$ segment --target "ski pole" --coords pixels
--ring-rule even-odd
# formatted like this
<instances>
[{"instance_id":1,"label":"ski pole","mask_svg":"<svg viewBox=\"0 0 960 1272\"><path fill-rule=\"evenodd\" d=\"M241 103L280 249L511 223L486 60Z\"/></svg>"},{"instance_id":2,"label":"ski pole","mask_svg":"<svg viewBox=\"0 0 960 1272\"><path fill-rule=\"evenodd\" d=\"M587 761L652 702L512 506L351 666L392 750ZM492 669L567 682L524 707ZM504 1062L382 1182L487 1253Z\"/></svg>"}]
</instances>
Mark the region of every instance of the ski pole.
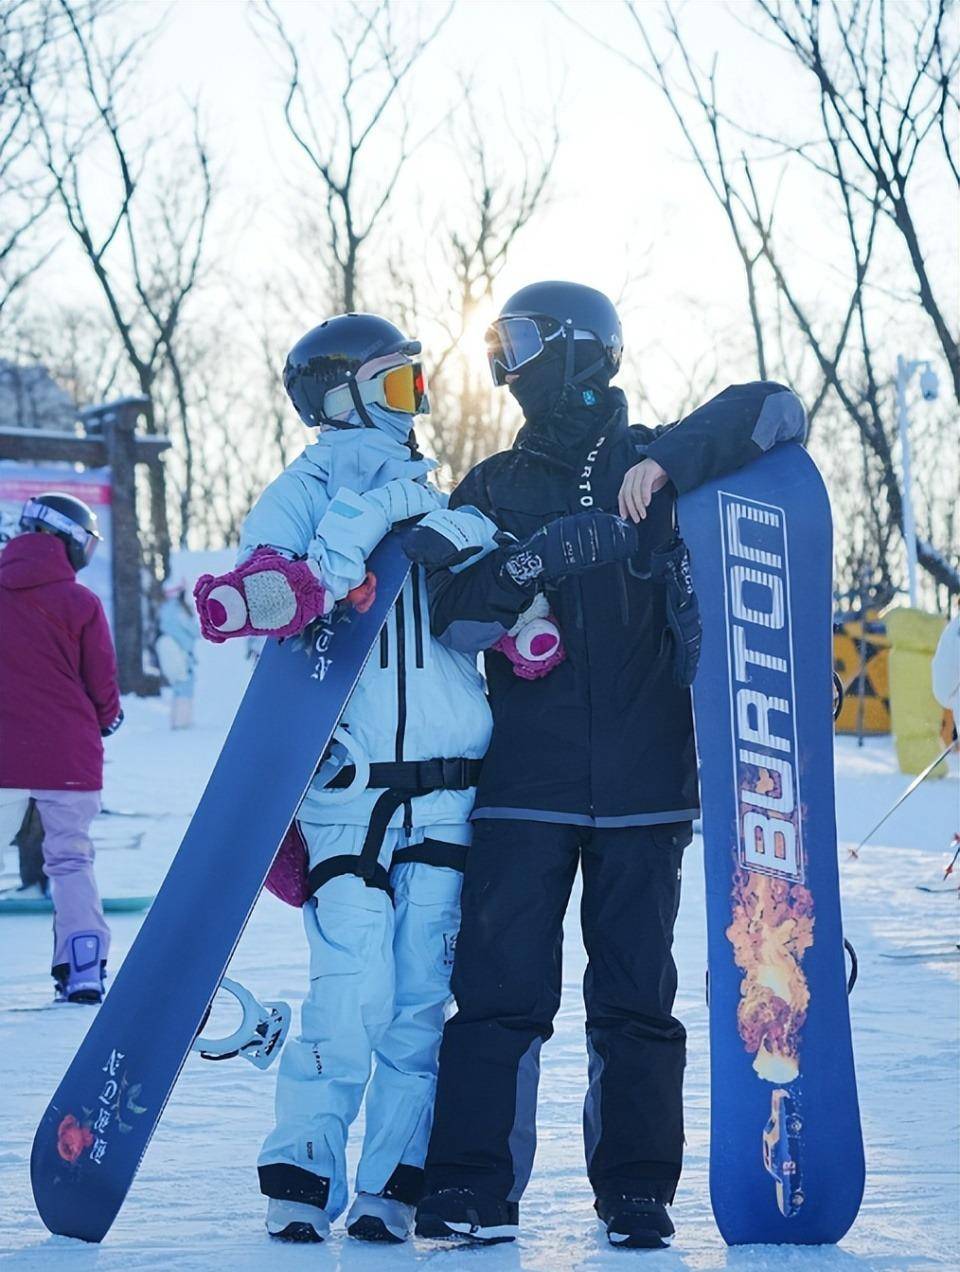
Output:
<instances>
[{"instance_id":1,"label":"ski pole","mask_svg":"<svg viewBox=\"0 0 960 1272\"><path fill-rule=\"evenodd\" d=\"M952 740L937 757L928 764L914 779L906 789L855 848L849 850L849 857L858 859L860 850L886 821L927 777L947 756L955 744Z\"/></svg>"},{"instance_id":2,"label":"ski pole","mask_svg":"<svg viewBox=\"0 0 960 1272\"><path fill-rule=\"evenodd\" d=\"M955 848L951 861L945 869L943 879L946 880L953 872L957 862L960 857L960 832L953 835L950 845L950 847Z\"/></svg>"}]
</instances>

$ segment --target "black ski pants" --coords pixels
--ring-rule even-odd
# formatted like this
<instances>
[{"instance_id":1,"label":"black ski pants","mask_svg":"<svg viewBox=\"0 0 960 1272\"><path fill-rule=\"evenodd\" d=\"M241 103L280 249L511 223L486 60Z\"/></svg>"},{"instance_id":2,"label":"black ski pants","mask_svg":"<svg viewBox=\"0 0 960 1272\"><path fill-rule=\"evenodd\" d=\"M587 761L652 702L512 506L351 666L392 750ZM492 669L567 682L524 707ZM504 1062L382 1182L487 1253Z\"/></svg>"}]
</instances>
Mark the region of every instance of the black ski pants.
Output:
<instances>
[{"instance_id":1,"label":"black ski pants","mask_svg":"<svg viewBox=\"0 0 960 1272\"><path fill-rule=\"evenodd\" d=\"M683 1139L682 1087L686 1031L672 1015L677 979L670 946L679 903L681 855L692 836L690 823L591 830L567 824L492 819L476 821L465 868L461 920L452 983L458 1011L446 1024L441 1048L434 1124L426 1166L426 1191L459 1186L478 1189L510 1202L519 1200L530 1178L536 1143L536 1109L540 1045L550 1037L561 994L562 923L579 863L583 876L581 919L588 962L584 983L588 1069L584 1132L587 1171L596 1196L623 1192L671 1201L680 1175Z\"/></svg>"}]
</instances>

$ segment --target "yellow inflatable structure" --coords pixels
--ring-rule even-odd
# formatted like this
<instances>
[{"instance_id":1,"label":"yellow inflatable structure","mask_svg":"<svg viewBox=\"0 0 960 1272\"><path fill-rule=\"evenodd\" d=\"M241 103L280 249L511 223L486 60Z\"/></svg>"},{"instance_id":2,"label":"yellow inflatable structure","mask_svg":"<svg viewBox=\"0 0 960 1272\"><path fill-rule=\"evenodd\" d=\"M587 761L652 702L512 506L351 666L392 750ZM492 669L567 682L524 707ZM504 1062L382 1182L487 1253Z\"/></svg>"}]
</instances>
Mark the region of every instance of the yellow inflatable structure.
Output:
<instances>
[{"instance_id":1,"label":"yellow inflatable structure","mask_svg":"<svg viewBox=\"0 0 960 1272\"><path fill-rule=\"evenodd\" d=\"M891 732L889 693L889 641L884 623L877 618L875 611L868 611L863 622L855 618L847 618L835 624L833 640L834 668L844 688L844 701L835 727L837 733L875 735Z\"/></svg>"},{"instance_id":2,"label":"yellow inflatable structure","mask_svg":"<svg viewBox=\"0 0 960 1272\"><path fill-rule=\"evenodd\" d=\"M890 703L892 724L900 769L905 774L919 774L944 748L941 738L942 708L933 695L931 684L931 663L945 621L942 617L905 607L891 610L884 616L891 647L889 657ZM930 777L942 777L946 772L946 763L937 766Z\"/></svg>"}]
</instances>

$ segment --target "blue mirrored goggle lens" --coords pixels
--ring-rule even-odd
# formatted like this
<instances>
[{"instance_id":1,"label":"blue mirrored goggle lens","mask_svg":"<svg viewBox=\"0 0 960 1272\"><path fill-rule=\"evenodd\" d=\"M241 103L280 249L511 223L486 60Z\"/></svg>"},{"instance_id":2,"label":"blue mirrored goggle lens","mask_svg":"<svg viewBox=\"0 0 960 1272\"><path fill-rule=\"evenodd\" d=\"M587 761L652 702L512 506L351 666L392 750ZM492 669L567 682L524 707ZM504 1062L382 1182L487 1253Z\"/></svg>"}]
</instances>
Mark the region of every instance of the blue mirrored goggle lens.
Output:
<instances>
[{"instance_id":1,"label":"blue mirrored goggle lens","mask_svg":"<svg viewBox=\"0 0 960 1272\"><path fill-rule=\"evenodd\" d=\"M536 321L531 318L508 318L498 320L489 327L486 334L487 353L492 367L496 371L497 367L508 373L513 372L538 356L543 350L543 340Z\"/></svg>"}]
</instances>

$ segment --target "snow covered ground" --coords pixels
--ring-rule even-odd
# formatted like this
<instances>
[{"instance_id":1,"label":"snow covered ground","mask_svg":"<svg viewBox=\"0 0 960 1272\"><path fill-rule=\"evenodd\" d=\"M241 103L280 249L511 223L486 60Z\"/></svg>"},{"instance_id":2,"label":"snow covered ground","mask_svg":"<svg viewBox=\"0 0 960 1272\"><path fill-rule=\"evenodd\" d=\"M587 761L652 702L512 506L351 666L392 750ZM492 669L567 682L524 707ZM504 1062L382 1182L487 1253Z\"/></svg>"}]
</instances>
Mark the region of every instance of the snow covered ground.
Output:
<instances>
[{"instance_id":1,"label":"snow covered ground","mask_svg":"<svg viewBox=\"0 0 960 1272\"><path fill-rule=\"evenodd\" d=\"M440 1269L481 1269L485 1272L614 1268L633 1258L654 1260L658 1269L796 1270L921 1269L960 1265L958 1186L958 962L891 962L881 953L956 939L957 894L923 894L915 885L935 879L949 837L958 827L958 776L925 784L854 862L846 852L904 787L888 740L838 743L838 812L845 927L860 957L860 980L851 1002L868 1166L867 1190L858 1222L839 1248L725 1247L713 1222L707 1194L708 1058L704 995L705 925L699 840L688 850L684 900L678 925L679 1007L690 1034L686 1092L688 1154L675 1212L679 1238L672 1251L654 1255L610 1250L593 1219L580 1146L580 1105L586 1077L579 982L586 962L572 906L565 953L564 996L555 1038L544 1051L539 1147L534 1177L522 1208L523 1239L515 1245L480 1250L412 1242L403 1247L368 1247L336 1234L324 1247L277 1247L264 1233L254 1163L260 1140L270 1124L274 1076L237 1061L213 1065L191 1056L123 1210L101 1248L47 1234L33 1208L28 1176L30 1146L36 1122L90 1021L86 1009L31 1010L48 1001L49 918L0 916L3 980L0 1008L0 1264L40 1272L123 1272L233 1269L239 1272L314 1268L382 1272L435 1262ZM169 732L164 702L130 700L125 728L110 742L104 801L108 807L142 811L145 819L103 818L98 821L100 885L107 896L155 892L203 787L248 672L241 645L202 650L197 727L186 735ZM297 914L265 893L231 964L233 974L262 996L299 1001L304 989L305 951ZM113 915L114 970L137 933L139 915ZM146 833L138 848L121 846L140 829ZM4 869L15 871L15 853L8 849ZM190 974L187 968L170 967L171 978Z\"/></svg>"}]
</instances>

